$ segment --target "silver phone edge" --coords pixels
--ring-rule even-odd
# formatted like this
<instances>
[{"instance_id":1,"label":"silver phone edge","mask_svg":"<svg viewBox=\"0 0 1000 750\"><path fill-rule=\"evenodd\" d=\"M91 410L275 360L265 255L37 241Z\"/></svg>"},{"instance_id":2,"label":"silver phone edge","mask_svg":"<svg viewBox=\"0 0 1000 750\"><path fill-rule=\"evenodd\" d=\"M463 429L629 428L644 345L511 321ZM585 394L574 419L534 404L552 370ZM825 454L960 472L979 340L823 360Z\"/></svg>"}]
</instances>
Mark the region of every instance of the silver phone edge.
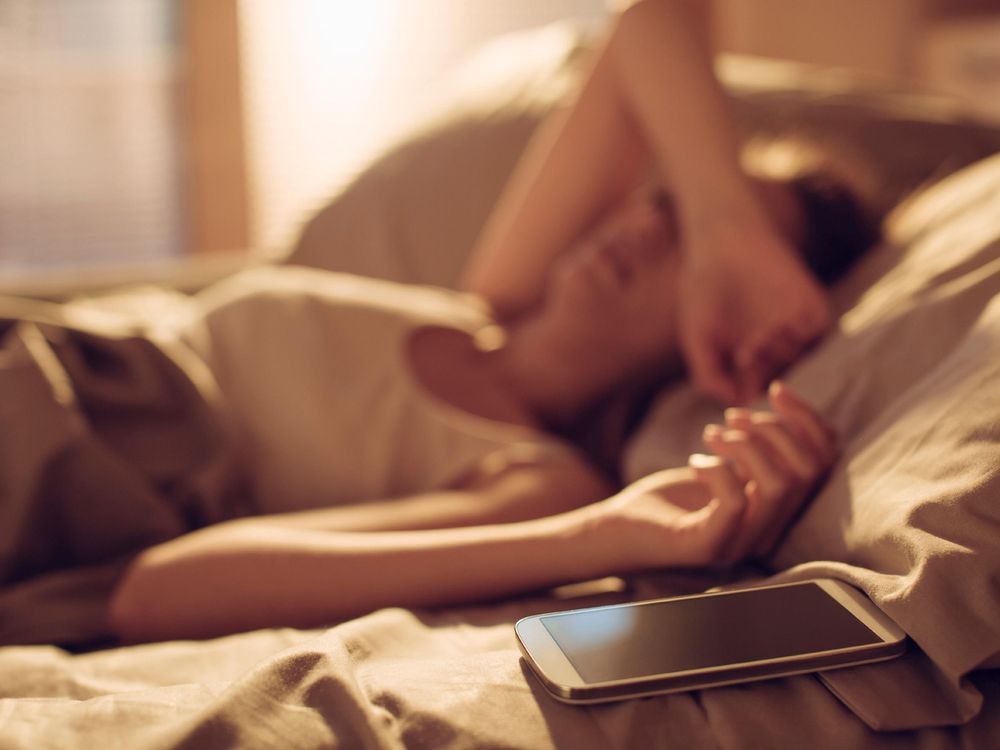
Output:
<instances>
[{"instance_id":1,"label":"silver phone edge","mask_svg":"<svg viewBox=\"0 0 1000 750\"><path fill-rule=\"evenodd\" d=\"M849 608L854 616L871 629L867 621L872 614L890 625L894 636L898 633L899 639L886 640L884 631L878 634L881 639L879 643L803 656L799 659L814 661L821 657L861 655L863 657L840 663L818 666L814 663L763 675L756 674L716 680L711 680L711 672L704 672L705 681L675 686L663 686L634 691L628 689L641 686L634 680L622 680L617 684L601 683L597 685L575 686L561 685L551 680L537 663L517 633L516 640L524 660L542 684L548 694L561 702L576 705L592 704L717 687L827 671L887 661L899 656L906 651L909 640L905 633L862 592L849 584L835 579L806 579L743 589L659 598L650 600L582 608L586 610L609 609L628 606L746 591L755 588L776 588L812 583L819 584L829 595L833 595L819 582L828 581L854 591L863 601L856 602L864 609L873 608L875 612L866 617L858 617L858 613ZM762 669L781 664L792 666L795 660L785 657L752 663L752 669ZM549 614L565 614L570 611L538 614L521 618L515 626L515 633L521 621L534 620ZM588 697L595 692L606 693L597 697ZM642 682L655 682L657 678L653 677ZM684 676L697 677L693 671Z\"/></svg>"},{"instance_id":2,"label":"silver phone edge","mask_svg":"<svg viewBox=\"0 0 1000 750\"><path fill-rule=\"evenodd\" d=\"M548 694L560 702L572 705L589 705L684 692L755 682L759 682L786 677L833 671L839 669L878 663L891 660L905 653L907 641L902 641L897 644L882 644L898 646L890 652L821 668L809 667L771 673L764 676L754 675L674 687L662 687L632 692L627 690L624 684L620 686L623 690L619 693L590 697L584 694L592 692L595 688L569 688L552 684L547 679L540 679ZM615 691L615 687L601 687L600 691ZM535 674L541 676L537 670L528 662L530 667ZM783 663L782 660L775 660L774 664Z\"/></svg>"}]
</instances>

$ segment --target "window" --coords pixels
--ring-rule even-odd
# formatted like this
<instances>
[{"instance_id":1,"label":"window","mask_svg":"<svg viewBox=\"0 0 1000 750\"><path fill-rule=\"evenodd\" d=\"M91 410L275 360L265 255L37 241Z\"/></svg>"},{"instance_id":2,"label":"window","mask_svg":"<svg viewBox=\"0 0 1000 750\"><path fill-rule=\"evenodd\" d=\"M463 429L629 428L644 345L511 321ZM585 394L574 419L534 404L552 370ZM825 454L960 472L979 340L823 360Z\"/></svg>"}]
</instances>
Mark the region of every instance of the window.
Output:
<instances>
[{"instance_id":1,"label":"window","mask_svg":"<svg viewBox=\"0 0 1000 750\"><path fill-rule=\"evenodd\" d=\"M0 3L0 188L0 270L133 261L171 257L181 252L183 244L179 184L179 146L176 111L178 72L176 5L166 0L5 0Z\"/></svg>"},{"instance_id":2,"label":"window","mask_svg":"<svg viewBox=\"0 0 1000 750\"><path fill-rule=\"evenodd\" d=\"M568 17L597 21L606 15L605 0L321 0L0 0L0 277L9 281L14 271L49 271L105 266L167 261L206 251L283 248L292 239L303 221L379 148L433 100L437 82L492 35Z\"/></svg>"}]
</instances>

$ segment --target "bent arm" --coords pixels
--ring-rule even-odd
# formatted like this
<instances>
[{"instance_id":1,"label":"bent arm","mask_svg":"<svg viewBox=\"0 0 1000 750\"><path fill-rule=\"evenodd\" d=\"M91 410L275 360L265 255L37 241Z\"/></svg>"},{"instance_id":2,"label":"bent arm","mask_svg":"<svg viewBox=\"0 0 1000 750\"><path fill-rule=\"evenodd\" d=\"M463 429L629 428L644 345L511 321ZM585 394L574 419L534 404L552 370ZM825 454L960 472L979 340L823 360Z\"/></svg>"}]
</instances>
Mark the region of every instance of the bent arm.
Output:
<instances>
[{"instance_id":1,"label":"bent arm","mask_svg":"<svg viewBox=\"0 0 1000 750\"><path fill-rule=\"evenodd\" d=\"M541 296L545 274L553 258L571 246L594 222L643 181L651 161L662 179L674 189L680 224L686 232L710 222L759 222L763 212L739 163L738 145L724 96L714 76L708 30L708 3L688 0L642 0L625 11L618 19L570 109L555 113L540 129L521 160L476 245L462 280L465 287L484 296L502 317L515 315L531 307Z\"/></svg>"},{"instance_id":2,"label":"bent arm","mask_svg":"<svg viewBox=\"0 0 1000 750\"><path fill-rule=\"evenodd\" d=\"M386 606L436 606L487 599L552 585L652 567L694 565L743 558L761 544L767 549L836 458L834 437L820 416L780 383L770 390L774 416L735 410L727 417L731 430L710 429L705 432L708 448L729 459L695 455L688 468L668 469L639 480L606 500L545 518L479 527L393 532L350 532L289 528L264 517L232 521L198 531L150 549L135 560L113 594L109 615L114 632L129 641L189 637L205 637L269 626L317 626Z\"/></svg>"}]
</instances>

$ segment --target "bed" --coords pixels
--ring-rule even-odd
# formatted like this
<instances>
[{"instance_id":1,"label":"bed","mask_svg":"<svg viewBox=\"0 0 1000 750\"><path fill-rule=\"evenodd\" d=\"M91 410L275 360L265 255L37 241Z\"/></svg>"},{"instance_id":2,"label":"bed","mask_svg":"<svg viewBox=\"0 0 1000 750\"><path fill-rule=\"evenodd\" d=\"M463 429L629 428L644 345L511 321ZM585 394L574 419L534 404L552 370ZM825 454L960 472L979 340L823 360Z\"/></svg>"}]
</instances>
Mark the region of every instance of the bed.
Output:
<instances>
[{"instance_id":1,"label":"bed","mask_svg":"<svg viewBox=\"0 0 1000 750\"><path fill-rule=\"evenodd\" d=\"M0 671L0 748L440 748L444 747L567 748L992 748L1000 735L1000 495L1000 129L967 120L952 101L900 92L840 72L733 59L722 68L748 135L796 129L872 169L871 193L888 211L887 240L833 290L840 319L832 334L789 372L789 380L829 414L843 441L843 455L826 484L771 556L759 565L727 571L657 571L459 608L419 611L391 608L316 630L270 629L215 639L122 647L108 641L101 607L128 550L225 513L225 508L197 506L189 497L212 486L227 469L210 388L163 331L185 303L182 294L158 286L79 299L69 326L62 306L3 299L0 380ZM891 663L592 707L568 707L549 698L520 661L511 625L520 616L547 610L700 591L714 586L818 576L834 576L862 587L914 640L906 656ZM535 123L572 86L585 43L574 29L559 25L496 43L464 68L441 115L376 161L312 220L283 262L450 286L478 225ZM664 391L626 450L621 469L628 478L681 462L718 409L681 384ZM140 537L115 536L115 513L142 517ZM37 576L10 562L30 543ZM145 473L141 487L122 465L122 455ZM137 400L145 405L141 423L122 415Z\"/></svg>"}]
</instances>

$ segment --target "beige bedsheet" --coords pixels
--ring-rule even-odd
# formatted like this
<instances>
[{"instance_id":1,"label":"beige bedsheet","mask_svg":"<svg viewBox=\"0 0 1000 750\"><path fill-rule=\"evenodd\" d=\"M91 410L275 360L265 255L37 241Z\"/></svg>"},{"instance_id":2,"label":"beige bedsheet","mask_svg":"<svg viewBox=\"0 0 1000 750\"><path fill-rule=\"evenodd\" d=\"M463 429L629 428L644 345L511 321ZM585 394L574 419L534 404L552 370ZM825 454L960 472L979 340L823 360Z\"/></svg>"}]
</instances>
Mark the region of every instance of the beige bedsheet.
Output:
<instances>
[{"instance_id":1,"label":"beige bedsheet","mask_svg":"<svg viewBox=\"0 0 1000 750\"><path fill-rule=\"evenodd\" d=\"M875 733L853 715L813 676L591 707L569 707L551 700L525 671L514 644L511 625L515 617L561 604L552 600L535 600L432 614L390 608L323 631L268 630L204 642L175 642L73 656L52 647L9 648L0 651L0 748L9 749L136 748L470 748L803 748L846 750L853 748L991 748L1000 734L1000 681L991 673L976 675L975 682L986 698L986 711L960 731L930 728L919 732ZM696 590L710 579L647 580L639 593Z\"/></svg>"}]
</instances>

